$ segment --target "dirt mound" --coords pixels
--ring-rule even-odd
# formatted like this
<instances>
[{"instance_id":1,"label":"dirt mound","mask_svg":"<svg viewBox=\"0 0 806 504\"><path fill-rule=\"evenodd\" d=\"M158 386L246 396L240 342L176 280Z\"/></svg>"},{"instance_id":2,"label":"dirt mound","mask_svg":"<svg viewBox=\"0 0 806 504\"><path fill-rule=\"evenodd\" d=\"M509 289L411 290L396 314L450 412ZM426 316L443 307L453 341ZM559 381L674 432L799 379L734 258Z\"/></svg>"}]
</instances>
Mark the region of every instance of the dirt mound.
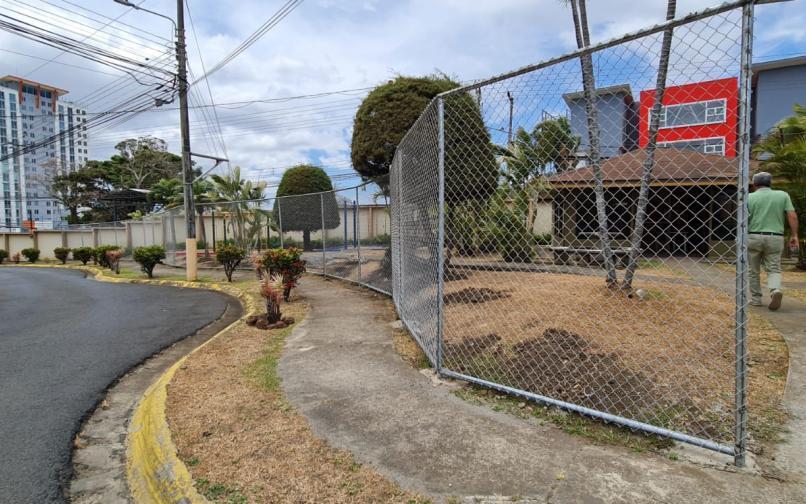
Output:
<instances>
[{"instance_id":1,"label":"dirt mound","mask_svg":"<svg viewBox=\"0 0 806 504\"><path fill-rule=\"evenodd\" d=\"M455 303L474 304L482 303L510 297L509 292L492 289L485 287L480 288L470 287L455 292L449 293L444 296L444 302L446 305Z\"/></svg>"},{"instance_id":2,"label":"dirt mound","mask_svg":"<svg viewBox=\"0 0 806 504\"><path fill-rule=\"evenodd\" d=\"M479 355L495 345L502 339L496 333L491 333L482 336L466 338L459 343L453 344L449 343L445 345L445 355L452 360L458 360L463 358L471 358Z\"/></svg>"},{"instance_id":3,"label":"dirt mound","mask_svg":"<svg viewBox=\"0 0 806 504\"><path fill-rule=\"evenodd\" d=\"M605 411L616 411L623 415L636 415L654 405L658 396L655 385L643 375L625 368L618 354L600 352L596 345L577 334L565 330L551 328L544 331L542 337L522 341L512 347L513 355L509 357L506 365L517 387L557 399Z\"/></svg>"}]
</instances>

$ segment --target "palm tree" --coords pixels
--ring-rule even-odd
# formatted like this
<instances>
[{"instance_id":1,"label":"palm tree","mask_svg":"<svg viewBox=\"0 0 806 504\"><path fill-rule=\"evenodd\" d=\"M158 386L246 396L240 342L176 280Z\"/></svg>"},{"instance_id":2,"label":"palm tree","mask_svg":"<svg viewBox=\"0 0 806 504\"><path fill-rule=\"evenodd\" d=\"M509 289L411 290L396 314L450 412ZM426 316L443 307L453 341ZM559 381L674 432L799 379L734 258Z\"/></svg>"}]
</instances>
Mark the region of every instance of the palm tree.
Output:
<instances>
[{"instance_id":1,"label":"palm tree","mask_svg":"<svg viewBox=\"0 0 806 504\"><path fill-rule=\"evenodd\" d=\"M241 177L240 167L236 165L227 175L211 175L212 190L207 193L211 201L225 203L232 216L233 234L236 241L241 247L247 247L254 228L260 229L260 218L255 218L254 213L250 209L250 201L262 199L266 185L265 181L254 183Z\"/></svg>"},{"instance_id":2,"label":"palm tree","mask_svg":"<svg viewBox=\"0 0 806 504\"><path fill-rule=\"evenodd\" d=\"M648 143L645 150L646 154L637 205L628 264L626 269L622 287L627 293L632 293L632 284L642 243L649 198L649 185L654 164L654 156L656 148L663 98L665 93L673 32L673 28L667 28L664 32L662 41L654 100L650 115L648 138ZM667 21L675 18L676 0L668 0L666 17Z\"/></svg>"},{"instance_id":3,"label":"palm tree","mask_svg":"<svg viewBox=\"0 0 806 504\"><path fill-rule=\"evenodd\" d=\"M794 106L794 115L779 122L759 143L754 149L754 157L761 160L762 167L772 173L776 178L776 186L785 190L789 193L798 216L800 241L797 268L806 271L806 107L799 105Z\"/></svg>"},{"instance_id":4,"label":"palm tree","mask_svg":"<svg viewBox=\"0 0 806 504\"><path fill-rule=\"evenodd\" d=\"M600 150L595 81L592 58L591 53L586 53L580 56L580 60L583 84L583 92L585 99L588 131L590 150L589 156L594 176L594 186L600 244L604 258L604 265L607 273L606 284L610 287L615 287L617 283L617 277L609 233L604 192L603 176L600 161ZM585 0L570 0L577 44L579 50L590 46L590 41Z\"/></svg>"}]
</instances>

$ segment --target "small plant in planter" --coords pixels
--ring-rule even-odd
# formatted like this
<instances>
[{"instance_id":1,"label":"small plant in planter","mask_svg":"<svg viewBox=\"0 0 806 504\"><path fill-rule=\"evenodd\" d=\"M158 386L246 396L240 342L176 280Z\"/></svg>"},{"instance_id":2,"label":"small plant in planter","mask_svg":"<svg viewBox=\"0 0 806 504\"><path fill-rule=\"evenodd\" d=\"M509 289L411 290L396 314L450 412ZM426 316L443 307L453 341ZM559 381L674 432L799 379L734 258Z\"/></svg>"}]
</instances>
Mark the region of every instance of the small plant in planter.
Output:
<instances>
[{"instance_id":1,"label":"small plant in planter","mask_svg":"<svg viewBox=\"0 0 806 504\"><path fill-rule=\"evenodd\" d=\"M0 263L1 265L4 261L4 260L8 258L8 253L6 250L2 249L0 249Z\"/></svg>"},{"instance_id":2,"label":"small plant in planter","mask_svg":"<svg viewBox=\"0 0 806 504\"><path fill-rule=\"evenodd\" d=\"M224 268L225 275L229 283L232 282L232 276L235 270L244 258L246 254L245 250L235 245L220 243L216 249L216 259Z\"/></svg>"},{"instance_id":3,"label":"small plant in planter","mask_svg":"<svg viewBox=\"0 0 806 504\"><path fill-rule=\"evenodd\" d=\"M110 268L111 270L111 264L107 261L106 254L108 251L115 250L120 250L120 247L113 245L101 245L93 249L94 259L95 263L103 267Z\"/></svg>"},{"instance_id":4,"label":"small plant in planter","mask_svg":"<svg viewBox=\"0 0 806 504\"><path fill-rule=\"evenodd\" d=\"M148 278L153 278L153 271L156 265L161 263L166 256L165 250L162 246L154 245L152 246L138 247L133 250L133 259L140 265L143 272L147 274Z\"/></svg>"},{"instance_id":5,"label":"small plant in planter","mask_svg":"<svg viewBox=\"0 0 806 504\"><path fill-rule=\"evenodd\" d=\"M263 267L267 272L269 277L273 279L280 277L283 287L283 296L285 301L289 301L290 295L292 288L297 286L299 279L306 270L306 261L301 259L302 249L296 248L289 248L287 249L277 248L266 251L263 258Z\"/></svg>"},{"instance_id":6,"label":"small plant in planter","mask_svg":"<svg viewBox=\"0 0 806 504\"><path fill-rule=\"evenodd\" d=\"M58 247L54 249L54 255L57 259L61 261L62 264L66 264L67 259L71 250L71 249L64 247Z\"/></svg>"},{"instance_id":7,"label":"small plant in planter","mask_svg":"<svg viewBox=\"0 0 806 504\"><path fill-rule=\"evenodd\" d=\"M78 247L72 250L73 259L82 262L83 265L86 265L94 256L94 252L92 247Z\"/></svg>"},{"instance_id":8,"label":"small plant in planter","mask_svg":"<svg viewBox=\"0 0 806 504\"><path fill-rule=\"evenodd\" d=\"M12 255L12 260L15 264L19 264L21 259L21 256L19 252Z\"/></svg>"},{"instance_id":9,"label":"small plant in planter","mask_svg":"<svg viewBox=\"0 0 806 504\"><path fill-rule=\"evenodd\" d=\"M33 248L26 248L21 250L21 254L31 263L36 263L40 256L40 250Z\"/></svg>"},{"instance_id":10,"label":"small plant in planter","mask_svg":"<svg viewBox=\"0 0 806 504\"><path fill-rule=\"evenodd\" d=\"M110 266L110 269L116 273L114 274L119 274L120 270L119 269L120 260L123 256L123 252L119 249L111 250L106 252L105 257L107 262Z\"/></svg>"}]
</instances>

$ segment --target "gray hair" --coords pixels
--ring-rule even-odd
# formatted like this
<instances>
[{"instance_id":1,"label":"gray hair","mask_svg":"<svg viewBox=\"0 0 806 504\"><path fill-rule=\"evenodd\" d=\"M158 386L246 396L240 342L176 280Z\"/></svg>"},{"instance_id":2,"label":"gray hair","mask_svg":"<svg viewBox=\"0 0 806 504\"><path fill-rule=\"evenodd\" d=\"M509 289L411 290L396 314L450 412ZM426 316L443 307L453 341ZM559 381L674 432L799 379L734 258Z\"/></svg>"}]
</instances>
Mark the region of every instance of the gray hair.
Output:
<instances>
[{"instance_id":1,"label":"gray hair","mask_svg":"<svg viewBox=\"0 0 806 504\"><path fill-rule=\"evenodd\" d=\"M753 184L756 186L771 187L772 177L771 173L765 172L759 172L753 176Z\"/></svg>"}]
</instances>

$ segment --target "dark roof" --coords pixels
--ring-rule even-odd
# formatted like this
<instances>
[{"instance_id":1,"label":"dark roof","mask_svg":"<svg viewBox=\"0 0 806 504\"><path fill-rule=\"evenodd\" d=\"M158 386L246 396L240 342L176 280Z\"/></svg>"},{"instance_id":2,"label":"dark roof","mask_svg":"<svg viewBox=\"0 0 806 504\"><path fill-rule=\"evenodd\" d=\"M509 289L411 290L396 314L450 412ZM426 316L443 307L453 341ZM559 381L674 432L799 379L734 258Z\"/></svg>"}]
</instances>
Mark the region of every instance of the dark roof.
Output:
<instances>
[{"instance_id":1,"label":"dark roof","mask_svg":"<svg viewBox=\"0 0 806 504\"><path fill-rule=\"evenodd\" d=\"M752 66L753 73L763 72L762 71L788 67L806 65L806 56L798 56L789 58L754 63Z\"/></svg>"},{"instance_id":2,"label":"dark roof","mask_svg":"<svg viewBox=\"0 0 806 504\"><path fill-rule=\"evenodd\" d=\"M596 91L597 96L614 95L621 94L632 97L631 89L628 84L618 84L612 86L597 88ZM584 98L584 91L578 91L576 92L566 93L562 95L566 103Z\"/></svg>"},{"instance_id":3,"label":"dark roof","mask_svg":"<svg viewBox=\"0 0 806 504\"><path fill-rule=\"evenodd\" d=\"M738 159L716 155L704 154L692 150L675 148L658 148L655 152L654 163L652 171L652 185L690 185L735 184L738 167ZM610 186L636 186L640 184L646 152L643 148L602 161L601 166L604 184ZM593 167L585 167L548 177L552 187L590 187L594 185Z\"/></svg>"}]
</instances>

